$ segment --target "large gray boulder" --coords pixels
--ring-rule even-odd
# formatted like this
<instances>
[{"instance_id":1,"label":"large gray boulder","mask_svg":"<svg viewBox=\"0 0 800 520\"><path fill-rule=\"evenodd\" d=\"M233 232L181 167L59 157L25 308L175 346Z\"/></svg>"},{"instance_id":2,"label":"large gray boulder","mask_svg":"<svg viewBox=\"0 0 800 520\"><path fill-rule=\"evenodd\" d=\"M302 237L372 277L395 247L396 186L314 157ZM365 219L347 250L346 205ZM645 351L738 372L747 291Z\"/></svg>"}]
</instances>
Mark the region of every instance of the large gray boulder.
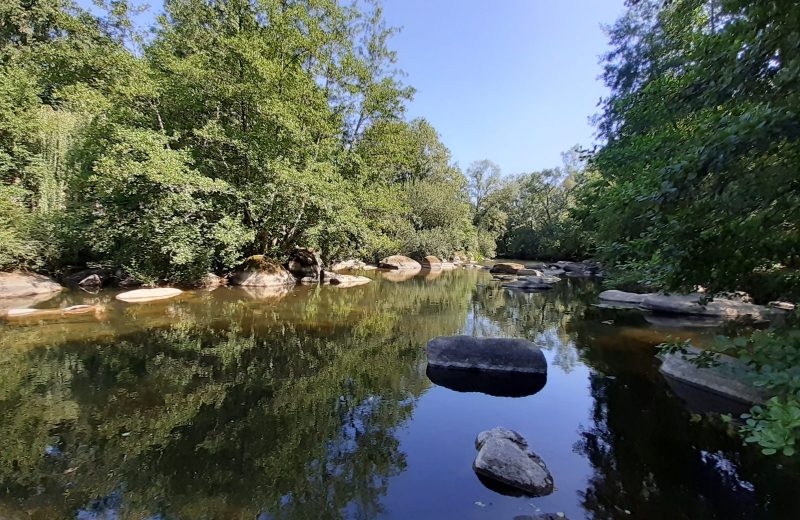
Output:
<instances>
[{"instance_id":1,"label":"large gray boulder","mask_svg":"<svg viewBox=\"0 0 800 520\"><path fill-rule=\"evenodd\" d=\"M427 345L428 365L436 368L531 374L547 374L547 362L541 350L533 343L523 339L501 338L478 338L467 336L434 337Z\"/></svg>"},{"instance_id":2,"label":"large gray boulder","mask_svg":"<svg viewBox=\"0 0 800 520\"><path fill-rule=\"evenodd\" d=\"M258 254L247 259L231 279L232 284L240 286L262 287L283 286L291 286L295 284L295 277L288 271L278 264L270 261Z\"/></svg>"},{"instance_id":3,"label":"large gray boulder","mask_svg":"<svg viewBox=\"0 0 800 520\"><path fill-rule=\"evenodd\" d=\"M703 301L707 296L699 293L693 293L686 295L676 295L654 294L649 295L641 301L640 308L656 312L712 317L724 319L733 319L748 317L758 320L768 319L771 311L766 307L733 299L715 298L710 301Z\"/></svg>"},{"instance_id":4,"label":"large gray boulder","mask_svg":"<svg viewBox=\"0 0 800 520\"><path fill-rule=\"evenodd\" d=\"M499 427L490 430L481 432L476 439L476 447L479 451L472 468L478 475L498 482L530 496L543 496L552 493L554 488L552 477L543 460L534 453L529 450L527 442L520 434L512 430Z\"/></svg>"},{"instance_id":5,"label":"large gray boulder","mask_svg":"<svg viewBox=\"0 0 800 520\"><path fill-rule=\"evenodd\" d=\"M686 358L682 353L673 353L665 355L659 371L669 379L676 380L684 384L724 398L748 405L764 402L767 396L762 390L751 384L752 372L747 365L738 359L725 355L719 356L717 365L709 367L699 367ZM701 351L692 347L688 354L697 355Z\"/></svg>"},{"instance_id":6,"label":"large gray boulder","mask_svg":"<svg viewBox=\"0 0 800 520\"><path fill-rule=\"evenodd\" d=\"M420 263L406 256L400 255L393 255L380 260L378 267L385 269L396 270L421 270L422 267Z\"/></svg>"}]
</instances>

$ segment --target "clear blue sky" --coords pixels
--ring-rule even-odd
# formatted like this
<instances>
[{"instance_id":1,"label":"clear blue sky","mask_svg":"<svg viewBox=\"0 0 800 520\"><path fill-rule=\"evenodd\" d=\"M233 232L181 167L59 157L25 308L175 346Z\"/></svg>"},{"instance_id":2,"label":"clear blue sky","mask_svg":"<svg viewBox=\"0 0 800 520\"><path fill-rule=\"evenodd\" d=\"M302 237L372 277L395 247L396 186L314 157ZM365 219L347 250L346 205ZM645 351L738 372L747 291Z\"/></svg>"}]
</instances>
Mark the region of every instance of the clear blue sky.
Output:
<instances>
[{"instance_id":1,"label":"clear blue sky","mask_svg":"<svg viewBox=\"0 0 800 520\"><path fill-rule=\"evenodd\" d=\"M405 81L418 90L409 107L409 117L425 117L439 132L458 163L465 169L471 161L487 158L499 164L505 174L514 174L560 165L561 153L575 144L592 145L594 132L588 118L596 112L598 100L607 92L598 78L600 71L598 57L607 49L607 39L600 26L614 21L622 13L624 0L383 0L387 24L403 28L391 41L391 47L398 51L399 65L407 74ZM153 7L137 20L146 26L151 24L156 10L161 11L161 0L132 0L134 6L147 2ZM91 0L77 0L80 5L91 6Z\"/></svg>"},{"instance_id":2,"label":"clear blue sky","mask_svg":"<svg viewBox=\"0 0 800 520\"><path fill-rule=\"evenodd\" d=\"M591 145L595 131L587 119L597 111L597 102L607 93L598 77L601 70L597 59L607 48L607 39L600 26L614 21L623 12L623 0L384 0L387 22L403 29L392 42L399 55L399 64L408 74L406 80L418 90L409 112L412 117L425 117L437 128L458 162L465 168L471 161L487 158L499 164L503 171L511 174L555 166L561 163L560 153L575 144Z\"/></svg>"}]
</instances>

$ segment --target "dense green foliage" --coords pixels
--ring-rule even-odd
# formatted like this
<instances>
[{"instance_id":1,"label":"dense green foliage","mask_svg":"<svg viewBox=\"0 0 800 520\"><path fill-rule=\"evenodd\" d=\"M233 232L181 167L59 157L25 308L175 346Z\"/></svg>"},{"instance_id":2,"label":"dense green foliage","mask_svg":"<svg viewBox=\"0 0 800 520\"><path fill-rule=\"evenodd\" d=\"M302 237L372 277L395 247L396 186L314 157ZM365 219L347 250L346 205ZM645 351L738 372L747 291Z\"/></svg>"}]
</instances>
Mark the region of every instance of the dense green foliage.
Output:
<instances>
[{"instance_id":1,"label":"dense green foliage","mask_svg":"<svg viewBox=\"0 0 800 520\"><path fill-rule=\"evenodd\" d=\"M576 215L596 243L598 255L619 274L612 283L630 282L668 289L689 290L701 285L711 291L740 289L751 292L756 300L799 297L800 255L800 75L800 4L779 0L644 0L630 3L626 14L609 29L612 49L606 57L604 78L611 90L597 122L604 144L592 158L591 168L577 192ZM763 407L755 407L742 428L747 442L759 444L765 453L795 454L800 436L800 387L797 382L798 340L790 318L788 329L756 333L750 337L723 341L721 349L744 357L757 375L755 380L773 396Z\"/></svg>"},{"instance_id":2,"label":"dense green foliage","mask_svg":"<svg viewBox=\"0 0 800 520\"><path fill-rule=\"evenodd\" d=\"M493 247L483 251L473 221L464 179L436 132L425 120L405 121L403 107L414 91L400 81L387 40L394 31L383 24L380 6L369 1L346 7L333 0L237 0L229 1L167 0L155 31L144 39L129 20L130 6L123 0L114 0L92 15L67 0L8 0L0 11L0 178L0 268L33 268L53 271L66 264L91 261L123 267L142 280L193 281L209 271L225 271L253 253L280 258L297 244L319 248L328 260L355 254L372 259L389 254L491 254Z\"/></svg>"},{"instance_id":3,"label":"dense green foliage","mask_svg":"<svg viewBox=\"0 0 800 520\"><path fill-rule=\"evenodd\" d=\"M606 143L593 158L594 174L581 194L586 222L594 234L601 254L607 261L640 271L645 278L674 287L704 286L714 290L750 289L761 275L783 276L786 287L796 286L800 243L800 195L797 172L800 161L800 140L798 82L800 78L800 41L796 36L800 21L800 8L795 2L735 0L685 0L666 2L651 0L632 3L626 15L610 28L612 50L605 58L605 79L613 92L605 102L597 124Z\"/></svg>"}]
</instances>

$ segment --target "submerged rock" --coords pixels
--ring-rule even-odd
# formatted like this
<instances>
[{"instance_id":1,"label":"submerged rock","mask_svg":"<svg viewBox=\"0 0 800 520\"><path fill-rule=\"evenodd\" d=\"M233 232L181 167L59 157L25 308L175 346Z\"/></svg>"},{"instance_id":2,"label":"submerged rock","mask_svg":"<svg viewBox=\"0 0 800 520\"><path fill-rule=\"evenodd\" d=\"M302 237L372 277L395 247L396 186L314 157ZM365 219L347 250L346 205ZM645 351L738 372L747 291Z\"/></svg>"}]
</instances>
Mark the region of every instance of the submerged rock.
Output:
<instances>
[{"instance_id":1,"label":"submerged rock","mask_svg":"<svg viewBox=\"0 0 800 520\"><path fill-rule=\"evenodd\" d=\"M490 273L497 274L508 274L515 275L520 273L518 272L527 268L522 264L510 262L501 262L493 265L490 269Z\"/></svg>"},{"instance_id":2,"label":"submerged rock","mask_svg":"<svg viewBox=\"0 0 800 520\"><path fill-rule=\"evenodd\" d=\"M762 390L752 385L750 379L753 373L745 363L735 358L725 355L719 355L719 364L711 367L699 367L692 363L679 353L665 355L659 371L665 376L709 393L747 405L762 403L767 397ZM690 354L698 354L700 350L692 348ZM720 406L718 398L715 402Z\"/></svg>"},{"instance_id":3,"label":"submerged rock","mask_svg":"<svg viewBox=\"0 0 800 520\"><path fill-rule=\"evenodd\" d=\"M50 309L14 308L0 311L0 316L10 320L17 319L58 319L63 317L67 317L80 315L93 314L102 311L101 306L91 305L75 305L66 308Z\"/></svg>"},{"instance_id":4,"label":"submerged rock","mask_svg":"<svg viewBox=\"0 0 800 520\"><path fill-rule=\"evenodd\" d=\"M400 255L394 255L385 258L380 261L378 266L383 269L400 270L420 270L422 267L420 263L406 256Z\"/></svg>"},{"instance_id":5,"label":"submerged rock","mask_svg":"<svg viewBox=\"0 0 800 520\"><path fill-rule=\"evenodd\" d=\"M479 451L473 465L474 471L479 475L503 484L530 496L543 496L552 493L554 488L552 477L543 460L534 453L529 450L527 442L520 434L512 430L499 427L490 430L481 432L476 439L476 447Z\"/></svg>"},{"instance_id":6,"label":"submerged rock","mask_svg":"<svg viewBox=\"0 0 800 520\"><path fill-rule=\"evenodd\" d=\"M557 277L547 276L530 276L502 284L505 287L522 290L536 291L537 290L547 290L552 289L553 285L561 281L561 279Z\"/></svg>"},{"instance_id":7,"label":"submerged rock","mask_svg":"<svg viewBox=\"0 0 800 520\"><path fill-rule=\"evenodd\" d=\"M476 392L499 397L522 397L535 394L544 388L547 378L545 374L518 373L512 372L484 372L465 370L456 370L436 367L428 365L426 374L430 381L439 386L459 392Z\"/></svg>"},{"instance_id":8,"label":"submerged rock","mask_svg":"<svg viewBox=\"0 0 800 520\"><path fill-rule=\"evenodd\" d=\"M476 338L468 336L435 337L427 345L428 364L434 368L536 374L547 375L547 362L541 350L533 343L523 339L501 338Z\"/></svg>"},{"instance_id":9,"label":"submerged rock","mask_svg":"<svg viewBox=\"0 0 800 520\"><path fill-rule=\"evenodd\" d=\"M180 289L174 288L154 288L152 289L140 289L121 293L116 295L117 300L130 303L136 303L154 301L172 298L184 293Z\"/></svg>"},{"instance_id":10,"label":"submerged rock","mask_svg":"<svg viewBox=\"0 0 800 520\"><path fill-rule=\"evenodd\" d=\"M507 288L525 291L537 291L550 290L554 287L551 284L538 282L530 280L518 280L514 281L508 282L501 284Z\"/></svg>"},{"instance_id":11,"label":"submerged rock","mask_svg":"<svg viewBox=\"0 0 800 520\"><path fill-rule=\"evenodd\" d=\"M266 259L261 255L256 255L247 259L240 268L234 275L231 280L234 285L247 286L267 287L272 286L292 286L295 282L294 276L287 270L278 264Z\"/></svg>"},{"instance_id":12,"label":"submerged rock","mask_svg":"<svg viewBox=\"0 0 800 520\"><path fill-rule=\"evenodd\" d=\"M17 298L36 295L56 293L61 291L63 287L49 278L45 276L33 273L13 272L0 273L0 298Z\"/></svg>"}]
</instances>

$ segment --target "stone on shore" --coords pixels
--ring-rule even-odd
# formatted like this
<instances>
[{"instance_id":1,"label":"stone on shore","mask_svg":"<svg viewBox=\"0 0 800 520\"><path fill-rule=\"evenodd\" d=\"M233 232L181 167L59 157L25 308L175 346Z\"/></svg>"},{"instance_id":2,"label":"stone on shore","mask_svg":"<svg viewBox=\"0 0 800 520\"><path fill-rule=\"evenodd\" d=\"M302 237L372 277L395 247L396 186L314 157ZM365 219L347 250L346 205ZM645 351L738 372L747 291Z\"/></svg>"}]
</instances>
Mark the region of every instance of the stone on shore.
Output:
<instances>
[{"instance_id":1,"label":"stone on shore","mask_svg":"<svg viewBox=\"0 0 800 520\"><path fill-rule=\"evenodd\" d=\"M56 293L62 290L62 286L45 276L33 273L15 272L8 272L6 273L0 273L0 298L17 298L45 294Z\"/></svg>"},{"instance_id":2,"label":"stone on shore","mask_svg":"<svg viewBox=\"0 0 800 520\"><path fill-rule=\"evenodd\" d=\"M499 427L479 433L476 440L476 447L479 451L473 465L474 471L480 476L510 487L526 495L533 496L543 496L551 494L554 490L553 479L544 461L529 449L527 441L517 432L504 428Z\"/></svg>"},{"instance_id":3,"label":"stone on shore","mask_svg":"<svg viewBox=\"0 0 800 520\"><path fill-rule=\"evenodd\" d=\"M175 288L154 288L150 289L140 289L121 293L116 295L117 300L130 303L138 303L162 300L172 298L182 294L182 290Z\"/></svg>"},{"instance_id":4,"label":"stone on shore","mask_svg":"<svg viewBox=\"0 0 800 520\"><path fill-rule=\"evenodd\" d=\"M234 285L245 286L263 287L280 286L291 286L295 284L295 277L287 270L278 264L268 260L260 255L255 255L247 259L239 270L234 275L231 280Z\"/></svg>"},{"instance_id":5,"label":"stone on shore","mask_svg":"<svg viewBox=\"0 0 800 520\"><path fill-rule=\"evenodd\" d=\"M395 255L384 258L380 261L378 266L383 269L398 270L420 270L422 267L420 263L406 256L400 255Z\"/></svg>"},{"instance_id":6,"label":"stone on shore","mask_svg":"<svg viewBox=\"0 0 800 520\"><path fill-rule=\"evenodd\" d=\"M298 279L309 278L319 280L323 269L323 264L320 254L312 249L308 248L295 248L291 254L287 266L289 272Z\"/></svg>"},{"instance_id":7,"label":"stone on shore","mask_svg":"<svg viewBox=\"0 0 800 520\"><path fill-rule=\"evenodd\" d=\"M422 268L429 269L441 269L443 262L437 257L433 255L429 255L424 258L420 263Z\"/></svg>"},{"instance_id":8,"label":"stone on shore","mask_svg":"<svg viewBox=\"0 0 800 520\"><path fill-rule=\"evenodd\" d=\"M450 336L433 338L427 345L428 365L436 368L532 374L547 374L547 362L541 350L533 343L524 339L502 338L476 338L468 336Z\"/></svg>"}]
</instances>

